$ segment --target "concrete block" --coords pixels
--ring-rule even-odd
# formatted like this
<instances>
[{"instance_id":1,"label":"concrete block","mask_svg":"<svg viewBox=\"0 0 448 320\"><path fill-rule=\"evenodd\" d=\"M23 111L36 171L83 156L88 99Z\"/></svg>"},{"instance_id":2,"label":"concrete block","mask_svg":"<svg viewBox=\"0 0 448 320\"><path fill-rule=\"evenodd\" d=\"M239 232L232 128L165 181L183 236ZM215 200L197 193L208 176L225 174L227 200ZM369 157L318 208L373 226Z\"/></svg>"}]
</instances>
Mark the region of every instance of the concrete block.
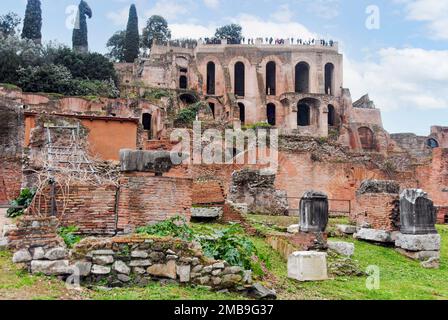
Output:
<instances>
[{"instance_id":1,"label":"concrete block","mask_svg":"<svg viewBox=\"0 0 448 320\"><path fill-rule=\"evenodd\" d=\"M319 252L311 251L302 251L300 252L295 252L290 255L288 259L288 277L300 281L319 281L328 279L327 267L326 258L327 254Z\"/></svg>"}]
</instances>

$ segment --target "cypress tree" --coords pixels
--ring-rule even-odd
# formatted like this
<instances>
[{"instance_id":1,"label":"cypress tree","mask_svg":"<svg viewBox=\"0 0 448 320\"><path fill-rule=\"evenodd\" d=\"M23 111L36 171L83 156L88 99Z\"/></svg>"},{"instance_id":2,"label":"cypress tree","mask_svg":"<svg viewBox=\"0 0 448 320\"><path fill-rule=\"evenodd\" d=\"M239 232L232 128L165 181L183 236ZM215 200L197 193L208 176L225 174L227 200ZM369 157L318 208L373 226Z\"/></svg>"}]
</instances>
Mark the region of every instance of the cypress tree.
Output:
<instances>
[{"instance_id":1,"label":"cypress tree","mask_svg":"<svg viewBox=\"0 0 448 320\"><path fill-rule=\"evenodd\" d=\"M126 32L124 52L125 62L131 63L135 61L139 54L139 46L140 48L139 42L140 40L138 26L138 19L137 12L136 8L134 4L132 4L129 11L129 15L127 27Z\"/></svg>"},{"instance_id":2,"label":"cypress tree","mask_svg":"<svg viewBox=\"0 0 448 320\"><path fill-rule=\"evenodd\" d=\"M88 52L88 33L86 15L90 18L92 17L92 11L88 4L83 0L81 1L78 7L78 12L77 17L73 31L72 40L73 46L73 50L80 52L84 52L82 53Z\"/></svg>"},{"instance_id":3,"label":"cypress tree","mask_svg":"<svg viewBox=\"0 0 448 320\"><path fill-rule=\"evenodd\" d=\"M42 36L41 32L42 24L42 17L41 4L40 0L28 0L26 8L23 28L22 33L22 39L29 39L39 44L41 43Z\"/></svg>"}]
</instances>

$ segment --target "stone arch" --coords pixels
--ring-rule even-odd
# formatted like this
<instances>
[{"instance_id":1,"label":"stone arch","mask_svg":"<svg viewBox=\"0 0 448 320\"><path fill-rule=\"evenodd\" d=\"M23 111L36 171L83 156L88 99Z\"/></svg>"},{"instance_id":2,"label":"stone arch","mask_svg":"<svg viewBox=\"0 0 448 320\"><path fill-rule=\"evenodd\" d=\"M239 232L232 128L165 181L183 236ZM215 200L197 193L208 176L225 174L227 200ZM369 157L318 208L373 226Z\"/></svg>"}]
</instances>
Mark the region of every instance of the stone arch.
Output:
<instances>
[{"instance_id":1,"label":"stone arch","mask_svg":"<svg viewBox=\"0 0 448 320\"><path fill-rule=\"evenodd\" d=\"M362 127L358 128L358 133L362 149L365 151L373 151L376 149L375 142L375 138L374 133L370 128L366 127Z\"/></svg>"},{"instance_id":2,"label":"stone arch","mask_svg":"<svg viewBox=\"0 0 448 320\"><path fill-rule=\"evenodd\" d=\"M179 100L188 105L198 102L199 100L195 95L188 93L184 93L180 95L179 96Z\"/></svg>"},{"instance_id":3,"label":"stone arch","mask_svg":"<svg viewBox=\"0 0 448 320\"><path fill-rule=\"evenodd\" d=\"M334 95L334 70L335 68L333 63L327 63L325 66L325 87L324 85L325 90L325 94Z\"/></svg>"},{"instance_id":4,"label":"stone arch","mask_svg":"<svg viewBox=\"0 0 448 320\"><path fill-rule=\"evenodd\" d=\"M207 64L207 94L210 95L214 95L216 92L215 88L216 78L216 66L214 62L213 61L209 61Z\"/></svg>"},{"instance_id":5,"label":"stone arch","mask_svg":"<svg viewBox=\"0 0 448 320\"><path fill-rule=\"evenodd\" d=\"M277 80L276 69L277 69L275 61L269 61L266 65L266 74L265 78L266 84L266 95L271 96L275 96L276 94L276 84Z\"/></svg>"},{"instance_id":6,"label":"stone arch","mask_svg":"<svg viewBox=\"0 0 448 320\"><path fill-rule=\"evenodd\" d=\"M310 65L306 62L302 61L302 62L297 63L295 67L295 92L298 93L309 93L310 91Z\"/></svg>"},{"instance_id":7,"label":"stone arch","mask_svg":"<svg viewBox=\"0 0 448 320\"><path fill-rule=\"evenodd\" d=\"M310 126L311 124L311 113L310 106L307 104L303 102L299 102L298 104L297 117L297 125L300 126Z\"/></svg>"},{"instance_id":8,"label":"stone arch","mask_svg":"<svg viewBox=\"0 0 448 320\"><path fill-rule=\"evenodd\" d=\"M235 63L234 70L234 91L235 95L243 97L245 96L245 78L246 74L245 65L243 62L239 61Z\"/></svg>"},{"instance_id":9,"label":"stone arch","mask_svg":"<svg viewBox=\"0 0 448 320\"><path fill-rule=\"evenodd\" d=\"M269 125L275 126L276 124L276 105L273 103L268 103L267 106L267 121Z\"/></svg>"}]
</instances>

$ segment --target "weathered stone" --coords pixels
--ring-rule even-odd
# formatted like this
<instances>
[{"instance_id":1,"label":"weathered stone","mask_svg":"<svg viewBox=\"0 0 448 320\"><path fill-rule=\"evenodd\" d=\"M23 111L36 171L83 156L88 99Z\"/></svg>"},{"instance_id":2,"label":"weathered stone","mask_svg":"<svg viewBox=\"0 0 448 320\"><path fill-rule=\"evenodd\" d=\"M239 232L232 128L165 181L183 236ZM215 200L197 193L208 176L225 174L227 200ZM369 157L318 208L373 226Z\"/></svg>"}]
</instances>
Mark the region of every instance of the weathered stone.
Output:
<instances>
[{"instance_id":1,"label":"weathered stone","mask_svg":"<svg viewBox=\"0 0 448 320\"><path fill-rule=\"evenodd\" d=\"M408 234L399 234L397 239L395 243L396 247L398 247L410 251L440 251L441 236L438 234L414 235Z\"/></svg>"},{"instance_id":2,"label":"weathered stone","mask_svg":"<svg viewBox=\"0 0 448 320\"><path fill-rule=\"evenodd\" d=\"M277 296L275 290L269 289L259 283L255 283L249 292L250 296L256 299L263 300L272 300L277 298Z\"/></svg>"},{"instance_id":3,"label":"weathered stone","mask_svg":"<svg viewBox=\"0 0 448 320\"><path fill-rule=\"evenodd\" d=\"M5 237L6 239L8 235L11 231L15 231L19 229L18 228L17 225L13 224L6 224L3 226L2 235L1 233L0 238Z\"/></svg>"},{"instance_id":4,"label":"weathered stone","mask_svg":"<svg viewBox=\"0 0 448 320\"><path fill-rule=\"evenodd\" d=\"M94 256L93 259L93 263L94 263L98 265L108 265L113 263L114 261L114 257L112 256L106 256L101 255L99 256Z\"/></svg>"},{"instance_id":5,"label":"weathered stone","mask_svg":"<svg viewBox=\"0 0 448 320\"><path fill-rule=\"evenodd\" d=\"M394 241L392 237L392 233L384 230L361 228L358 232L354 234L354 238L367 241L383 243L393 243Z\"/></svg>"},{"instance_id":6,"label":"weathered stone","mask_svg":"<svg viewBox=\"0 0 448 320\"><path fill-rule=\"evenodd\" d=\"M213 270L212 273L213 276L217 276L221 274L222 272L222 270L220 269L215 269L217 270Z\"/></svg>"},{"instance_id":7,"label":"weathered stone","mask_svg":"<svg viewBox=\"0 0 448 320\"><path fill-rule=\"evenodd\" d=\"M193 272L190 274L191 278L197 278L201 276L201 273L193 273Z\"/></svg>"},{"instance_id":8,"label":"weathered stone","mask_svg":"<svg viewBox=\"0 0 448 320\"><path fill-rule=\"evenodd\" d=\"M150 260L146 259L144 260L132 260L129 264L130 267L147 267L152 265L152 262Z\"/></svg>"},{"instance_id":9,"label":"weathered stone","mask_svg":"<svg viewBox=\"0 0 448 320\"><path fill-rule=\"evenodd\" d=\"M112 267L113 270L121 274L129 275L131 271L130 267L129 267L122 261L115 261L115 262Z\"/></svg>"},{"instance_id":10,"label":"weathered stone","mask_svg":"<svg viewBox=\"0 0 448 320\"><path fill-rule=\"evenodd\" d=\"M213 270L213 266L207 266L202 269L202 273L211 273Z\"/></svg>"},{"instance_id":11,"label":"weathered stone","mask_svg":"<svg viewBox=\"0 0 448 320\"><path fill-rule=\"evenodd\" d=\"M152 252L149 254L149 258L153 261L156 262L164 259L165 257L165 255L163 253L159 252Z\"/></svg>"},{"instance_id":12,"label":"weathered stone","mask_svg":"<svg viewBox=\"0 0 448 320\"><path fill-rule=\"evenodd\" d=\"M0 249L2 249L7 248L8 244L8 239L3 237L0 237Z\"/></svg>"},{"instance_id":13,"label":"weathered stone","mask_svg":"<svg viewBox=\"0 0 448 320\"><path fill-rule=\"evenodd\" d=\"M143 251L132 251L131 253L131 257L134 258L140 258L144 259L148 258L149 254L147 252Z\"/></svg>"},{"instance_id":14,"label":"weathered stone","mask_svg":"<svg viewBox=\"0 0 448 320\"><path fill-rule=\"evenodd\" d=\"M176 255L176 252L172 251L174 250L168 249L166 252L167 255Z\"/></svg>"},{"instance_id":15,"label":"weathered stone","mask_svg":"<svg viewBox=\"0 0 448 320\"><path fill-rule=\"evenodd\" d=\"M395 181L389 180L366 180L362 182L360 187L357 192L359 194L376 194L381 193L394 194L398 194L400 189L400 188L399 184Z\"/></svg>"},{"instance_id":16,"label":"weathered stone","mask_svg":"<svg viewBox=\"0 0 448 320\"><path fill-rule=\"evenodd\" d=\"M199 258L195 257L193 258L192 259L191 264L194 266L199 265L200 261Z\"/></svg>"},{"instance_id":17,"label":"weathered stone","mask_svg":"<svg viewBox=\"0 0 448 320\"><path fill-rule=\"evenodd\" d=\"M190 278L191 268L189 265L185 265L183 266L177 266L177 274L179 277L179 281L182 283L186 283L190 281Z\"/></svg>"},{"instance_id":18,"label":"weathered stone","mask_svg":"<svg viewBox=\"0 0 448 320\"><path fill-rule=\"evenodd\" d=\"M433 202L428 197L427 193L419 189L405 189L400 196L400 218L401 226L400 231L404 234L418 235L423 234L436 234L437 232L435 226L437 219L437 214Z\"/></svg>"},{"instance_id":19,"label":"weathered stone","mask_svg":"<svg viewBox=\"0 0 448 320\"><path fill-rule=\"evenodd\" d=\"M214 269L224 269L225 267L224 263L223 262L219 262L212 265L213 270Z\"/></svg>"},{"instance_id":20,"label":"weathered stone","mask_svg":"<svg viewBox=\"0 0 448 320\"><path fill-rule=\"evenodd\" d=\"M181 257L179 260L180 263L185 264L191 264L193 259L189 257Z\"/></svg>"},{"instance_id":21,"label":"weathered stone","mask_svg":"<svg viewBox=\"0 0 448 320\"><path fill-rule=\"evenodd\" d=\"M252 284L252 271L250 270L245 270L243 274L243 279L242 281L246 284Z\"/></svg>"},{"instance_id":22,"label":"weathered stone","mask_svg":"<svg viewBox=\"0 0 448 320\"><path fill-rule=\"evenodd\" d=\"M213 219L213 218L217 219L221 217L223 214L223 208L221 207L195 207L191 208L191 214L192 218L198 218L196 219L204 218Z\"/></svg>"},{"instance_id":23,"label":"weathered stone","mask_svg":"<svg viewBox=\"0 0 448 320\"><path fill-rule=\"evenodd\" d=\"M67 260L48 261L40 260L33 260L31 263L31 271L33 274L40 273L47 275L65 275L70 274L74 271L73 270L69 265L69 261Z\"/></svg>"},{"instance_id":24,"label":"weathered stone","mask_svg":"<svg viewBox=\"0 0 448 320\"><path fill-rule=\"evenodd\" d=\"M174 260L170 260L165 264L156 264L151 266L147 269L147 273L153 276L166 278L175 279L176 279L177 276L176 271L176 264Z\"/></svg>"},{"instance_id":25,"label":"weathered stone","mask_svg":"<svg viewBox=\"0 0 448 320\"><path fill-rule=\"evenodd\" d=\"M93 265L91 269L91 273L97 275L102 275L109 274L111 272L111 268L107 266L97 265Z\"/></svg>"},{"instance_id":26,"label":"weathered stone","mask_svg":"<svg viewBox=\"0 0 448 320\"><path fill-rule=\"evenodd\" d=\"M122 282L127 283L131 281L132 280L131 277L127 276L129 275L122 274L118 274L117 277L118 280Z\"/></svg>"},{"instance_id":27,"label":"weathered stone","mask_svg":"<svg viewBox=\"0 0 448 320\"><path fill-rule=\"evenodd\" d=\"M201 277L196 279L197 283L201 285L205 285L209 283L210 281L210 277L208 276L203 276L205 277Z\"/></svg>"},{"instance_id":28,"label":"weathered stone","mask_svg":"<svg viewBox=\"0 0 448 320\"><path fill-rule=\"evenodd\" d=\"M295 225L291 225L287 228L287 232L293 234L299 233L300 229L300 225L298 224L293 224Z\"/></svg>"},{"instance_id":29,"label":"weathered stone","mask_svg":"<svg viewBox=\"0 0 448 320\"><path fill-rule=\"evenodd\" d=\"M45 252L43 248L41 247L36 247L38 248L34 248L33 256L33 260L40 260L44 258L45 254Z\"/></svg>"},{"instance_id":30,"label":"weathered stone","mask_svg":"<svg viewBox=\"0 0 448 320\"><path fill-rule=\"evenodd\" d=\"M216 286L220 285L222 283L222 279L218 277L213 277L212 280L213 285Z\"/></svg>"},{"instance_id":31,"label":"weathered stone","mask_svg":"<svg viewBox=\"0 0 448 320\"><path fill-rule=\"evenodd\" d=\"M227 267L224 271L225 274L238 274L242 272L244 270L241 267L237 266L230 266L232 267Z\"/></svg>"},{"instance_id":32,"label":"weathered stone","mask_svg":"<svg viewBox=\"0 0 448 320\"><path fill-rule=\"evenodd\" d=\"M54 248L49 250L46 252L44 257L49 260L60 260L64 259L68 256L68 252L65 248L59 247L58 248Z\"/></svg>"},{"instance_id":33,"label":"weathered stone","mask_svg":"<svg viewBox=\"0 0 448 320\"><path fill-rule=\"evenodd\" d=\"M327 244L329 249L334 251L339 254L342 255L350 257L354 254L355 247L353 243L343 242L337 242L329 241Z\"/></svg>"},{"instance_id":34,"label":"weathered stone","mask_svg":"<svg viewBox=\"0 0 448 320\"><path fill-rule=\"evenodd\" d=\"M440 260L437 258L431 258L426 261L422 262L421 263L422 267L423 267L427 269L439 269L440 267Z\"/></svg>"},{"instance_id":35,"label":"weathered stone","mask_svg":"<svg viewBox=\"0 0 448 320\"><path fill-rule=\"evenodd\" d=\"M300 252L295 252L290 255L288 259L288 277L300 281L319 281L328 279L326 257L326 253L317 252L313 251L304 251Z\"/></svg>"},{"instance_id":36,"label":"weathered stone","mask_svg":"<svg viewBox=\"0 0 448 320\"><path fill-rule=\"evenodd\" d=\"M305 232L324 232L328 223L329 215L329 211L328 196L322 192L312 191L307 191L302 197L300 204L300 231Z\"/></svg>"},{"instance_id":37,"label":"weathered stone","mask_svg":"<svg viewBox=\"0 0 448 320\"><path fill-rule=\"evenodd\" d=\"M194 266L192 270L193 273L198 273L202 271L203 267L202 265L196 265L198 266Z\"/></svg>"},{"instance_id":38,"label":"weathered stone","mask_svg":"<svg viewBox=\"0 0 448 320\"><path fill-rule=\"evenodd\" d=\"M146 269L145 269L141 267L134 267L133 270L133 272L137 274L142 275L146 273Z\"/></svg>"},{"instance_id":39,"label":"weathered stone","mask_svg":"<svg viewBox=\"0 0 448 320\"><path fill-rule=\"evenodd\" d=\"M113 255L116 253L112 250L93 250L95 251L91 251L90 254L91 256L98 255Z\"/></svg>"},{"instance_id":40,"label":"weathered stone","mask_svg":"<svg viewBox=\"0 0 448 320\"><path fill-rule=\"evenodd\" d=\"M357 231L357 227L352 225L336 225L337 230L342 233L344 234L351 235L356 233Z\"/></svg>"},{"instance_id":41,"label":"weathered stone","mask_svg":"<svg viewBox=\"0 0 448 320\"><path fill-rule=\"evenodd\" d=\"M176 255L167 255L166 258L168 260L177 260L179 257Z\"/></svg>"},{"instance_id":42,"label":"weathered stone","mask_svg":"<svg viewBox=\"0 0 448 320\"><path fill-rule=\"evenodd\" d=\"M435 258L440 259L440 251L410 251L400 248L396 248L396 251L405 256L411 259L416 260L422 261L426 261L431 258Z\"/></svg>"},{"instance_id":43,"label":"weathered stone","mask_svg":"<svg viewBox=\"0 0 448 320\"><path fill-rule=\"evenodd\" d=\"M154 151L138 150L124 149L120 151L120 155L121 171L126 172L134 171L139 172L151 172L157 175L161 175L169 171L173 166L173 162L171 161L171 157L170 152L164 151Z\"/></svg>"},{"instance_id":44,"label":"weathered stone","mask_svg":"<svg viewBox=\"0 0 448 320\"><path fill-rule=\"evenodd\" d=\"M84 277L89 275L91 271L92 265L92 263L87 261L77 261L72 267L74 271L75 269L77 270L73 272L77 273L80 276Z\"/></svg>"},{"instance_id":45,"label":"weathered stone","mask_svg":"<svg viewBox=\"0 0 448 320\"><path fill-rule=\"evenodd\" d=\"M222 285L226 287L230 287L241 282L243 278L242 277L241 275L235 274L228 274L222 276Z\"/></svg>"},{"instance_id":46,"label":"weathered stone","mask_svg":"<svg viewBox=\"0 0 448 320\"><path fill-rule=\"evenodd\" d=\"M12 261L14 262L12 263L23 263L28 262L32 260L32 257L30 253L27 249L23 249L14 253Z\"/></svg>"}]
</instances>

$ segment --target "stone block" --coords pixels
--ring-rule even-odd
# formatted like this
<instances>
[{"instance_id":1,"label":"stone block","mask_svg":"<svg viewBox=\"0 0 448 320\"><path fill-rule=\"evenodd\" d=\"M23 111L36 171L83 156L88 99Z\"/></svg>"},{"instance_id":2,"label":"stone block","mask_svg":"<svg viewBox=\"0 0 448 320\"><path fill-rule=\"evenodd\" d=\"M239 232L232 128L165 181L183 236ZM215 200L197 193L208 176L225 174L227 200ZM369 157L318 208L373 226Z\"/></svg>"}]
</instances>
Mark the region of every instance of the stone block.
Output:
<instances>
[{"instance_id":1,"label":"stone block","mask_svg":"<svg viewBox=\"0 0 448 320\"><path fill-rule=\"evenodd\" d=\"M13 257L12 259L13 263L23 263L30 262L32 259L32 257L30 253L27 249L23 249L14 253Z\"/></svg>"},{"instance_id":2,"label":"stone block","mask_svg":"<svg viewBox=\"0 0 448 320\"><path fill-rule=\"evenodd\" d=\"M132 260L129 265L131 267L147 267L152 265L151 261L147 259L143 260Z\"/></svg>"},{"instance_id":3,"label":"stone block","mask_svg":"<svg viewBox=\"0 0 448 320\"><path fill-rule=\"evenodd\" d=\"M182 283L186 283L190 281L191 267L188 265L184 265L186 266L177 266L177 274L179 277L179 281Z\"/></svg>"},{"instance_id":4,"label":"stone block","mask_svg":"<svg viewBox=\"0 0 448 320\"><path fill-rule=\"evenodd\" d=\"M288 277L300 281L319 281L328 279L327 267L326 258L326 253L311 251L293 252L289 257L287 266L288 270Z\"/></svg>"},{"instance_id":5,"label":"stone block","mask_svg":"<svg viewBox=\"0 0 448 320\"><path fill-rule=\"evenodd\" d=\"M300 225L298 224L293 224L295 225L291 225L287 228L287 232L293 234L299 233Z\"/></svg>"},{"instance_id":6,"label":"stone block","mask_svg":"<svg viewBox=\"0 0 448 320\"><path fill-rule=\"evenodd\" d=\"M361 228L358 232L354 234L354 238L356 239L374 242L383 243L392 243L394 242L393 237L391 232L383 230Z\"/></svg>"},{"instance_id":7,"label":"stone block","mask_svg":"<svg viewBox=\"0 0 448 320\"><path fill-rule=\"evenodd\" d=\"M144 259L148 258L149 254L147 252L143 251L132 251L131 253L131 257L134 258L140 258Z\"/></svg>"},{"instance_id":8,"label":"stone block","mask_svg":"<svg viewBox=\"0 0 448 320\"><path fill-rule=\"evenodd\" d=\"M40 260L44 258L45 254L45 252L43 248L41 247L38 247L34 248L33 256L33 260Z\"/></svg>"},{"instance_id":9,"label":"stone block","mask_svg":"<svg viewBox=\"0 0 448 320\"><path fill-rule=\"evenodd\" d=\"M216 219L220 218L223 214L223 208L221 207L193 207L191 210L191 217L194 218L206 218L211 219L215 218Z\"/></svg>"},{"instance_id":10,"label":"stone block","mask_svg":"<svg viewBox=\"0 0 448 320\"><path fill-rule=\"evenodd\" d=\"M89 275L91 271L92 265L92 263L91 262L83 261L77 261L72 267L72 268L76 268L79 276L84 276L84 277Z\"/></svg>"},{"instance_id":11,"label":"stone block","mask_svg":"<svg viewBox=\"0 0 448 320\"><path fill-rule=\"evenodd\" d=\"M175 280L177 277L177 272L176 263L174 260L170 260L165 264L156 264L151 266L147 269L147 273L150 275L163 278L169 278Z\"/></svg>"},{"instance_id":12,"label":"stone block","mask_svg":"<svg viewBox=\"0 0 448 320\"><path fill-rule=\"evenodd\" d=\"M67 260L46 261L42 260L35 260L31 262L31 271L33 274L40 273L47 275L65 275L70 274L74 271L69 265L69 261Z\"/></svg>"},{"instance_id":13,"label":"stone block","mask_svg":"<svg viewBox=\"0 0 448 320\"><path fill-rule=\"evenodd\" d=\"M68 256L68 252L66 249L61 247L57 247L49 250L45 253L45 259L52 260L59 260L64 259Z\"/></svg>"},{"instance_id":14,"label":"stone block","mask_svg":"<svg viewBox=\"0 0 448 320\"><path fill-rule=\"evenodd\" d=\"M437 258L431 258L426 261L420 263L423 268L430 269L439 269L440 267L440 260Z\"/></svg>"},{"instance_id":15,"label":"stone block","mask_svg":"<svg viewBox=\"0 0 448 320\"><path fill-rule=\"evenodd\" d=\"M93 262L98 265L108 265L113 263L114 261L114 257L112 256L101 255L99 256L94 256L93 258Z\"/></svg>"},{"instance_id":16,"label":"stone block","mask_svg":"<svg viewBox=\"0 0 448 320\"><path fill-rule=\"evenodd\" d=\"M399 234L395 242L395 246L409 251L440 251L441 238L439 234L414 235L410 234Z\"/></svg>"},{"instance_id":17,"label":"stone block","mask_svg":"<svg viewBox=\"0 0 448 320\"><path fill-rule=\"evenodd\" d=\"M355 247L353 243L343 242L337 242L329 241L327 244L329 249L334 251L339 254L342 255L349 257L351 257L354 253Z\"/></svg>"},{"instance_id":18,"label":"stone block","mask_svg":"<svg viewBox=\"0 0 448 320\"><path fill-rule=\"evenodd\" d=\"M115 262L112 267L113 270L121 274L129 275L131 271L130 267L129 267L122 261L115 261Z\"/></svg>"},{"instance_id":19,"label":"stone block","mask_svg":"<svg viewBox=\"0 0 448 320\"><path fill-rule=\"evenodd\" d=\"M421 261L426 261L431 258L435 258L439 259L440 257L440 251L410 251L400 248L396 248L396 251L405 256L411 259Z\"/></svg>"},{"instance_id":20,"label":"stone block","mask_svg":"<svg viewBox=\"0 0 448 320\"><path fill-rule=\"evenodd\" d=\"M105 275L110 273L111 272L111 268L106 266L98 265L93 265L91 269L91 273L97 275Z\"/></svg>"},{"instance_id":21,"label":"stone block","mask_svg":"<svg viewBox=\"0 0 448 320\"><path fill-rule=\"evenodd\" d=\"M357 227L352 225L337 225L336 227L338 231L344 234L352 235L356 233L357 231Z\"/></svg>"},{"instance_id":22,"label":"stone block","mask_svg":"<svg viewBox=\"0 0 448 320\"><path fill-rule=\"evenodd\" d=\"M116 253L112 250L93 250L95 251L91 251L90 254L91 256L98 255L112 255L112 256Z\"/></svg>"}]
</instances>

